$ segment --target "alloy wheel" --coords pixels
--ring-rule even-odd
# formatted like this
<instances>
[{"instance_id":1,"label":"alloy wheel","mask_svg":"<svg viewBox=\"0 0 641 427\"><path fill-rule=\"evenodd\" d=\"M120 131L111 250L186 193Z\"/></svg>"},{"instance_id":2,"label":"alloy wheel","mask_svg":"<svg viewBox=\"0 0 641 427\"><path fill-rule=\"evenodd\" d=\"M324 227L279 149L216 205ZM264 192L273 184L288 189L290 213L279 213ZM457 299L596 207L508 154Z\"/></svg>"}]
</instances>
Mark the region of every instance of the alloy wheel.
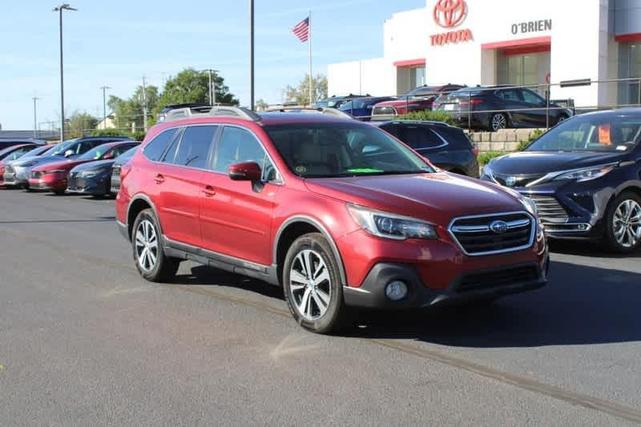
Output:
<instances>
[{"instance_id":1,"label":"alloy wheel","mask_svg":"<svg viewBox=\"0 0 641 427\"><path fill-rule=\"evenodd\" d=\"M493 130L496 131L501 129L505 129L507 126L507 121L506 117L502 114L497 114L493 116L492 117L492 121L491 125Z\"/></svg>"},{"instance_id":2,"label":"alloy wheel","mask_svg":"<svg viewBox=\"0 0 641 427\"><path fill-rule=\"evenodd\" d=\"M627 249L636 247L641 240L641 206L634 200L630 199L626 199L616 208L613 219L613 225L614 235L617 241L620 246Z\"/></svg>"},{"instance_id":3,"label":"alloy wheel","mask_svg":"<svg viewBox=\"0 0 641 427\"><path fill-rule=\"evenodd\" d=\"M158 257L158 238L154 224L149 219L145 219L140 222L136 231L135 238L136 257L140 268L146 272L152 271L156 265Z\"/></svg>"},{"instance_id":4,"label":"alloy wheel","mask_svg":"<svg viewBox=\"0 0 641 427\"><path fill-rule=\"evenodd\" d=\"M313 250L306 249L299 252L291 265L289 277L292 300L299 314L307 320L315 320L321 318L328 310L331 299L331 278L329 271L325 262L319 253Z\"/></svg>"}]
</instances>

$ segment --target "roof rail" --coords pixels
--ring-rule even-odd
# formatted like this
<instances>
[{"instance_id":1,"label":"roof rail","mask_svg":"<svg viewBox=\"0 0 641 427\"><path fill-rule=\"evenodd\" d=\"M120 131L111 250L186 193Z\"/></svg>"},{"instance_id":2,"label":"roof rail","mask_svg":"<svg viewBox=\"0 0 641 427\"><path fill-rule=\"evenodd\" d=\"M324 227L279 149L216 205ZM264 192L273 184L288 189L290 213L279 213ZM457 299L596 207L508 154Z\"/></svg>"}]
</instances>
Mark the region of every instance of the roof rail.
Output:
<instances>
[{"instance_id":1,"label":"roof rail","mask_svg":"<svg viewBox=\"0 0 641 427\"><path fill-rule=\"evenodd\" d=\"M164 122L176 120L188 117L211 116L209 117L218 116L233 117L253 121L260 121L261 119L260 115L249 109L243 107L231 106L196 106L192 107L188 107L175 109L167 112L163 120Z\"/></svg>"},{"instance_id":2,"label":"roof rail","mask_svg":"<svg viewBox=\"0 0 641 427\"><path fill-rule=\"evenodd\" d=\"M330 115L338 118L349 119L354 119L354 117L344 112L334 108L325 108L305 107L298 106L294 107L283 107L268 109L267 112L287 112L310 113L316 113Z\"/></svg>"}]
</instances>

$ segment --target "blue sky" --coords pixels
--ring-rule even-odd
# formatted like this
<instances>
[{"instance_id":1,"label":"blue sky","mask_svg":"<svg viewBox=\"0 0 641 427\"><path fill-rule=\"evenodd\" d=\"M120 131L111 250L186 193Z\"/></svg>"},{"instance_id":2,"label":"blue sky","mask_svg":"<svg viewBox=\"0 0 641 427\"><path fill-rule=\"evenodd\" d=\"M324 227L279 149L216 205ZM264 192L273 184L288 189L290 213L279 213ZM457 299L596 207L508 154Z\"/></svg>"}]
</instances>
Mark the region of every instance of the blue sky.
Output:
<instances>
[{"instance_id":1,"label":"blue sky","mask_svg":"<svg viewBox=\"0 0 641 427\"><path fill-rule=\"evenodd\" d=\"M123 97L129 96L144 74L150 84L162 85L163 80L186 67L218 69L232 91L247 105L249 98L248 61L248 0L232 1L211 0L205 1L66 0L79 11L64 13L65 52L65 106L67 115L76 110L102 116L102 98L100 87L106 84L112 88L108 93ZM291 33L291 28L312 10L315 72L326 73L328 63L381 56L383 47L382 23L394 12L423 7L426 0L255 0L256 26L256 97L272 102L281 102L282 89L301 80L307 71L307 46L299 42ZM3 4L0 25L0 121L3 129L29 129L33 127L32 96L38 96L38 122L59 120L58 27L57 14L51 11L58 3L41 0L24 0Z\"/></svg>"}]
</instances>

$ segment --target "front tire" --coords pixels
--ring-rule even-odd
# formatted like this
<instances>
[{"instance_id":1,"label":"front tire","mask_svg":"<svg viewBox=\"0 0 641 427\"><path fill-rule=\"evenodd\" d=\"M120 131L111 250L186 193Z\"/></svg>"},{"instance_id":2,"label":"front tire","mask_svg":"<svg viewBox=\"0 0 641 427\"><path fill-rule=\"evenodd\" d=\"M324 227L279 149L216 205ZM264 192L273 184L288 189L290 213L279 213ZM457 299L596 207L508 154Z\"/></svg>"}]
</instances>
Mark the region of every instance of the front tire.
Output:
<instances>
[{"instance_id":1,"label":"front tire","mask_svg":"<svg viewBox=\"0 0 641 427\"><path fill-rule=\"evenodd\" d=\"M641 246L641 196L634 193L626 191L613 200L608 209L606 215L606 230L604 239L606 244L612 251L620 253L629 253L634 251Z\"/></svg>"},{"instance_id":2,"label":"front tire","mask_svg":"<svg viewBox=\"0 0 641 427\"><path fill-rule=\"evenodd\" d=\"M347 308L344 303L338 263L328 242L321 233L310 233L296 239L286 254L282 275L284 292L290 311L297 322L304 328L316 333L325 334L336 331L342 327L347 315Z\"/></svg>"},{"instance_id":3,"label":"front tire","mask_svg":"<svg viewBox=\"0 0 641 427\"><path fill-rule=\"evenodd\" d=\"M164 282L169 281L175 277L180 261L177 259L166 256L162 244L162 236L158 225L158 221L152 209L145 209L140 212L136 218L132 231L131 242L132 240L133 255L136 266L142 277L151 282Z\"/></svg>"}]
</instances>

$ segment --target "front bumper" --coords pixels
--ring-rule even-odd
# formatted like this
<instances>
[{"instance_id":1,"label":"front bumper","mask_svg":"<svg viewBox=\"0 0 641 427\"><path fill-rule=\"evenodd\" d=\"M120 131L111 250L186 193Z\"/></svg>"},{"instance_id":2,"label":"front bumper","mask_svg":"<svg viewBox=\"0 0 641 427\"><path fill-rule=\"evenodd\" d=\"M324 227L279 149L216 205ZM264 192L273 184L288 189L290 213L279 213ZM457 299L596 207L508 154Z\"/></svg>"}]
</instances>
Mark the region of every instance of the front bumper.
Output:
<instances>
[{"instance_id":1,"label":"front bumper","mask_svg":"<svg viewBox=\"0 0 641 427\"><path fill-rule=\"evenodd\" d=\"M106 182L106 177L98 177L84 178L80 176L78 177L71 177L70 175L67 185L67 193L77 194L104 195L109 193L110 184Z\"/></svg>"},{"instance_id":2,"label":"front bumper","mask_svg":"<svg viewBox=\"0 0 641 427\"><path fill-rule=\"evenodd\" d=\"M48 174L38 178L29 178L28 181L29 188L35 190L61 191L65 191L67 186L67 180L66 176L60 176L56 174Z\"/></svg>"},{"instance_id":3,"label":"front bumper","mask_svg":"<svg viewBox=\"0 0 641 427\"><path fill-rule=\"evenodd\" d=\"M409 264L387 263L379 263L373 267L360 288L343 287L344 302L349 306L373 309L414 309L454 304L477 300L498 298L504 296L533 290L543 287L547 282L547 275L549 267L549 259L546 253L543 263L529 263L512 265L499 268L480 270L461 274L445 289L431 289L424 284L415 268ZM385 291L386 286L393 281L402 281L408 286L408 295L400 301L393 301L387 298Z\"/></svg>"}]
</instances>

